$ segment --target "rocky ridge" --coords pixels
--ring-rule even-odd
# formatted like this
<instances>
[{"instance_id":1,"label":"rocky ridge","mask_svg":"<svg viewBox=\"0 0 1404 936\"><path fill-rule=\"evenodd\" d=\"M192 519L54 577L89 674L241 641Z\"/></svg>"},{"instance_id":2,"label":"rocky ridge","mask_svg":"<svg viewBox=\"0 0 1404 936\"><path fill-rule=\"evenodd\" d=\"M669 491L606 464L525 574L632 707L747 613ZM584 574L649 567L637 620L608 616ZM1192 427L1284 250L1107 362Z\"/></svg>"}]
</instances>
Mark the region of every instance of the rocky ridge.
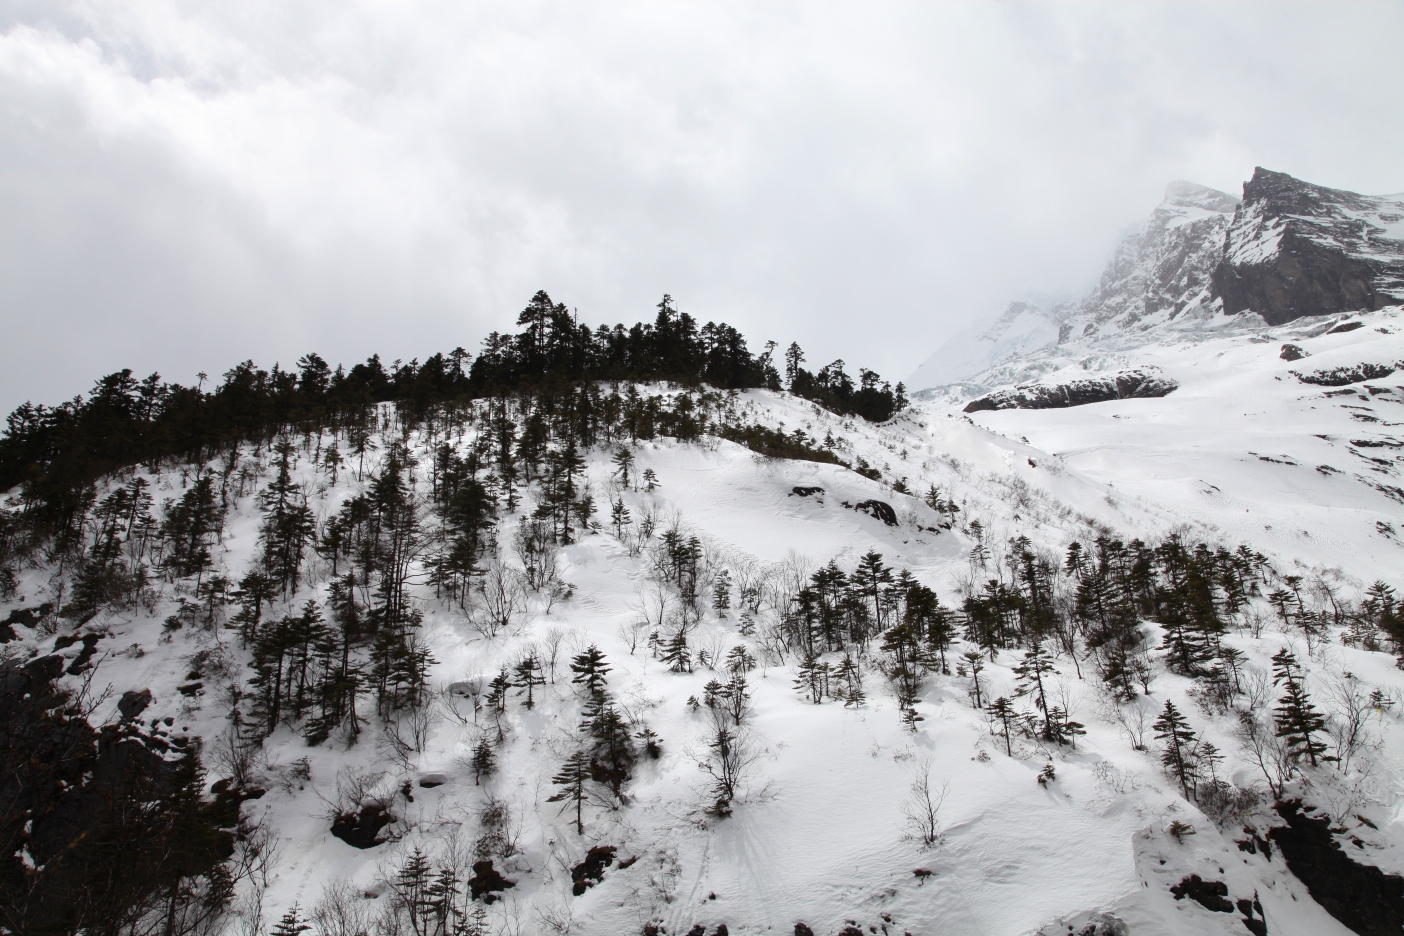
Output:
<instances>
[{"instance_id":1,"label":"rocky ridge","mask_svg":"<svg viewBox=\"0 0 1404 936\"><path fill-rule=\"evenodd\" d=\"M1227 314L1254 311L1274 326L1306 316L1376 309L1404 300L1404 201L1397 197L1371 197L1306 183L1284 174L1259 168L1244 188L1244 198L1227 233L1222 260L1212 274L1213 292Z\"/></svg>"}]
</instances>

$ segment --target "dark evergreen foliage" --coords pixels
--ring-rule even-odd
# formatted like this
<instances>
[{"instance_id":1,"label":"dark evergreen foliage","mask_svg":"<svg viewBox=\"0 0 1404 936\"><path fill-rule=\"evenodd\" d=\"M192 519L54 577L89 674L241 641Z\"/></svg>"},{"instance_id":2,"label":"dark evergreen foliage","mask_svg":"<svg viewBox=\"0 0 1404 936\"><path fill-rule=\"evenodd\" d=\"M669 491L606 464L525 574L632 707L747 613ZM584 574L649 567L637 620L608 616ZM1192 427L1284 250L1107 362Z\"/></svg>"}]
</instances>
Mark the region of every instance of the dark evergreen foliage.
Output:
<instances>
[{"instance_id":1,"label":"dark evergreen foliage","mask_svg":"<svg viewBox=\"0 0 1404 936\"><path fill-rule=\"evenodd\" d=\"M260 369L250 360L232 367L211 390L166 382L155 374L139 380L128 369L101 378L89 394L56 406L24 404L10 413L0 445L0 491L21 485L26 539L72 536L89 507L91 485L98 478L120 468L178 457L201 464L245 441L265 440L289 426L330 426L348 431L351 449L331 459L332 472L355 457L358 478L363 470L368 436L365 415L370 404L393 401L416 417L443 403L486 397L507 398L526 392L555 397L595 382L671 382L687 387L711 386L723 390L783 386L772 360L773 344L756 356L737 330L726 324L699 323L664 297L652 322L591 328L539 291L517 319L522 331L514 335L490 334L476 359L463 349L387 366L377 355L358 365L333 369L315 352L298 360L296 370ZM893 390L870 371L862 371L856 386L839 361L813 375L797 368L788 389L838 412L883 421L906 404L903 388ZM663 414L657 404L637 408L627 419L630 438L652 435L663 421L678 438L696 437L702 427L685 409ZM763 430L731 429L755 449L789 458L796 449L818 460L834 460L832 453L765 435ZM181 570L200 560L198 523L190 531L177 555ZM499 450L500 464L511 475L515 459L533 460L532 425L520 453Z\"/></svg>"}]
</instances>

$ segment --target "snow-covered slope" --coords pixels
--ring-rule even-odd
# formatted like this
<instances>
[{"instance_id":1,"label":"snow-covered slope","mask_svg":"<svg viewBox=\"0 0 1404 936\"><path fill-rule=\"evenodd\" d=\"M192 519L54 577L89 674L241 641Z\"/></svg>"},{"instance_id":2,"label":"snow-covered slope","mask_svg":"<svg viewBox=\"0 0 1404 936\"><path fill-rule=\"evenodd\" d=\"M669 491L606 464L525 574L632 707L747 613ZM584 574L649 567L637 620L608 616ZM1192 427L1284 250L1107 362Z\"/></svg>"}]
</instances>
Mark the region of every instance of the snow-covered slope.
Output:
<instances>
[{"instance_id":1,"label":"snow-covered slope","mask_svg":"<svg viewBox=\"0 0 1404 936\"><path fill-rule=\"evenodd\" d=\"M265 740L257 771L268 792L244 807L275 841L266 890L246 881L231 929L263 927L292 905L315 908L336 881L351 881L354 910L373 916L392 902L387 883L415 847L442 862L482 841L488 795L508 805L514 847L495 856L514 887L487 909L492 933L682 934L815 932L1005 934L1079 932L1153 934L1247 933L1240 913L1216 912L1170 891L1194 873L1252 904L1274 936L1328 936L1350 932L1321 908L1276 851L1244 848L1277 820L1264 803L1216 824L1164 775L1150 722L1170 699L1224 755L1219 775L1247 789L1260 775L1235 738L1236 715L1197 703L1198 684L1157 664L1150 694L1118 707L1101 687L1085 647L1058 657L1050 691L1088 731L1073 747L995 734L963 668L928 678L915 705L924 720L908 731L872 649L862 704L813 703L795 689L797 659L766 637L778 624L785 594L830 559L849 572L872 549L958 607L964 590L1009 573L1005 544L1020 534L1054 558L1105 533L1154 541L1177 530L1191 541L1260 550L1281 575L1300 574L1315 602L1354 600L1374 580L1400 581L1404 396L1402 373L1333 387L1304 383L1295 375L1404 360L1404 314L1393 308L1359 317L1360 328L1329 333L1320 321L1187 336L1140 349L1137 358L1180 383L1174 394L1063 409L963 413L931 399L882 426L842 419L783 393L743 392L721 404L746 421L834 441L840 457L877 467L881 482L833 464L764 459L731 442L655 440L634 445L636 475L651 468L661 485L651 492L617 480L611 446L585 451L584 477L600 504L619 499L636 522L617 537L601 510L599 528L560 550L560 575L572 594L554 602L533 594L507 630L489 637L473 612L439 599L421 568L414 587L436 691L487 679L528 652L560 647L554 676L529 710L515 693L504 716L497 775L476 784L467 755L493 722L448 694L435 707L418 751L379 744L376 714L356 746L339 739L314 747L287 726ZM164 587L151 607L90 622L103 636L96 680L116 690L94 719L112 719L123 691L150 689L154 699L142 720L172 718L172 731L216 740L229 729L223 685L246 674L247 655L230 629L164 629L187 586ZM1347 829L1354 859L1404 873L1404 730L1396 705L1366 718L1367 741L1352 772L1304 768L1287 787ZM553 776L578 742L581 700L565 662L592 643L608 657L610 690L630 716L663 737L662 759L640 761L623 803L599 796L585 807L583 836L551 796ZM710 582L726 570L737 591L755 586L754 615L704 609L689 638L713 662L675 673L649 650L638 622L660 614L657 538L670 527L699 540ZM1323 704L1339 685L1404 699L1404 680L1391 657L1283 626L1259 597L1223 641L1243 654L1244 671L1266 673L1280 648L1295 647ZM708 709L688 704L724 673L718 660L738 645L757 657L746 736L755 753L729 818L709 816ZM350 777L369 778L396 817L391 841L362 851L331 835L328 808ZM331 436L301 446L296 473L322 524L377 473L373 454L364 480L313 463ZM252 487L236 497L215 566L235 579L255 562L259 516ZM912 782L925 774L945 794L935 843L912 836ZM595 886L574 897L570 872L594 845L615 846L619 860ZM422 491L433 460L422 428L404 432L387 409L374 452L403 437L421 458L413 476ZM1015 697L1018 651L985 657L983 695ZM278 613L329 598L329 569L313 559L311 580ZM51 569L26 571L20 605L51 598ZM48 653L55 637L21 629L7 656ZM149 477L159 497L177 497L188 474L177 467ZM191 658L214 660L202 689L183 693ZM895 527L849 507L871 499L894 506ZM540 499L530 491L520 508L502 518L503 557L511 529ZM933 487L959 510L939 512L893 485L921 494ZM1286 342L1307 355L1289 363L1280 356ZM638 534L647 517L657 524L653 539ZM246 464L269 465L246 448Z\"/></svg>"}]
</instances>

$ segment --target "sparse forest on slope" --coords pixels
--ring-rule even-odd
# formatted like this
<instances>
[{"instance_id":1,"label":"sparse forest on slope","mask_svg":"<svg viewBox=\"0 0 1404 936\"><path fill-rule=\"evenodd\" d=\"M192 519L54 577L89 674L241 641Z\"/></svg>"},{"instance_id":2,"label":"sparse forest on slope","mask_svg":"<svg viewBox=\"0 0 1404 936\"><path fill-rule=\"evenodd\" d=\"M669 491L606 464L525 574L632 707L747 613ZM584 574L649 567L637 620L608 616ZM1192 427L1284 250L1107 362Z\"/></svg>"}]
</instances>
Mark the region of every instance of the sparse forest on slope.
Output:
<instances>
[{"instance_id":1,"label":"sparse forest on slope","mask_svg":"<svg viewBox=\"0 0 1404 936\"><path fill-rule=\"evenodd\" d=\"M545 401L581 389L585 409L623 405L599 393L598 385L666 381L690 387L782 389L771 342L759 357L750 352L743 336L728 324L699 324L664 296L654 322L591 329L540 291L517 319L524 330L516 335L489 334L477 358L460 348L419 361L385 365L377 355L348 369L331 367L315 352L299 359L296 370L260 370L250 360L233 367L213 389L169 383L154 374L140 381L128 370L102 377L89 395L54 407L27 403L10 414L0 445L0 491L22 485L24 531L45 540L66 535L88 505L82 500L94 481L108 472L141 463L154 466L169 456L201 461L250 440L270 438L285 427L325 427L360 420L371 405L390 401L418 415L438 404L538 392ZM863 369L856 384L840 359L813 373L803 368L803 354L795 343L785 352L785 388L837 412L882 421L907 404L902 384L894 389L873 372ZM630 414L648 423L650 436L655 413Z\"/></svg>"},{"instance_id":2,"label":"sparse forest on slope","mask_svg":"<svg viewBox=\"0 0 1404 936\"><path fill-rule=\"evenodd\" d=\"M1356 568L1326 560L1329 541L1294 546L1219 504L1204 523L1193 501L1133 496L1064 458L940 408L912 408L868 371L854 384L838 362L811 375L795 345L775 365L723 327L696 328L665 300L653 325L590 332L539 293L512 338L489 337L481 356L334 373L309 355L297 374L235 369L216 390L149 390L213 421L142 406L143 390L119 375L91 398L54 411L23 408L6 440L4 620L0 625L0 928L18 933L465 936L505 933L650 934L1111 931L1128 924L1150 932L1315 934L1397 923L1393 910L1319 896L1350 886L1391 894L1404 868L1389 789L1401 775L1404 614L1380 559L1395 541L1343 533ZM1276 345L1232 339L1264 387L1295 395ZM1325 363L1376 334L1363 329L1300 339L1301 353ZM1190 380L1176 395L1092 403L1128 417L1199 387ZM1068 410L979 412L980 419L1038 419ZM1307 466L1320 490L1349 490ZM1369 320L1389 337L1393 312Z\"/></svg>"}]
</instances>

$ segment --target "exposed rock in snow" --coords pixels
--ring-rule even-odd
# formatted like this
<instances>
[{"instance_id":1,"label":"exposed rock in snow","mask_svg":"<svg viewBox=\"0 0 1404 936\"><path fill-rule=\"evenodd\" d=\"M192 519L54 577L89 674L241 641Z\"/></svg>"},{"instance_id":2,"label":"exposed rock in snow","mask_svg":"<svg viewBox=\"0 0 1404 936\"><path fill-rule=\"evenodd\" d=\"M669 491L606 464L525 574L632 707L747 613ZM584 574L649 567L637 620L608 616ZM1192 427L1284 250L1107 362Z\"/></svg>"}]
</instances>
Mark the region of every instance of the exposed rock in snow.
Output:
<instances>
[{"instance_id":1,"label":"exposed rock in snow","mask_svg":"<svg viewBox=\"0 0 1404 936\"><path fill-rule=\"evenodd\" d=\"M1173 380L1138 369L1095 378L1089 378L1054 384L1031 384L1000 391L973 401L964 408L965 412L1010 409L1044 409L1063 408L1113 400L1143 397L1163 397L1177 388L1178 384Z\"/></svg>"},{"instance_id":2,"label":"exposed rock in snow","mask_svg":"<svg viewBox=\"0 0 1404 936\"><path fill-rule=\"evenodd\" d=\"M1229 314L1251 309L1271 324L1281 324L1301 317L1377 309L1404 299L1404 201L1394 197L1371 197L1305 183L1285 174L1259 168L1244 188L1244 198L1228 231L1223 257L1213 275L1214 291Z\"/></svg>"},{"instance_id":3,"label":"exposed rock in snow","mask_svg":"<svg viewBox=\"0 0 1404 936\"><path fill-rule=\"evenodd\" d=\"M1146 221L1123 236L1097 287L1080 301L1042 308L1017 302L993 324L955 335L913 374L907 385L922 395L959 403L1003 387L1041 381L1062 370L1119 371L1141 365L1141 350L1153 344L1206 340L1220 334L1242 334L1306 318L1334 316L1312 335L1361 327L1359 321L1340 322L1341 314L1380 309L1404 297L1404 197L1364 196L1317 186L1260 168L1244 187L1244 200L1188 182L1172 182L1163 201Z\"/></svg>"}]
</instances>

